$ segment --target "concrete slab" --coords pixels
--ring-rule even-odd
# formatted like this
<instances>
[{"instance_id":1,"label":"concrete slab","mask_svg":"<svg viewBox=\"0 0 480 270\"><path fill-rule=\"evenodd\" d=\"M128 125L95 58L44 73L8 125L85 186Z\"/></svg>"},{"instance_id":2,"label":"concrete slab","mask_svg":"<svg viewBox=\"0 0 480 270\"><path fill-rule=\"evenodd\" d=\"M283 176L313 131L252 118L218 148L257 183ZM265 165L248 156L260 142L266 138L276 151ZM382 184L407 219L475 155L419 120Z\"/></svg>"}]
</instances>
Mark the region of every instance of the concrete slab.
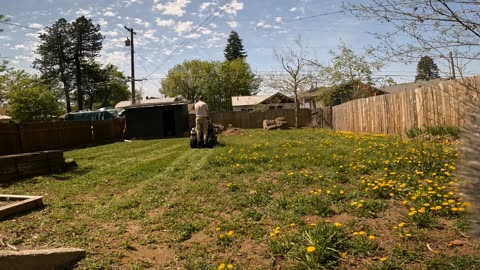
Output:
<instances>
[{"instance_id":1,"label":"concrete slab","mask_svg":"<svg viewBox=\"0 0 480 270\"><path fill-rule=\"evenodd\" d=\"M58 248L54 249L30 250L17 251L0 250L0 270L42 270L65 269L82 259L86 255L85 250L73 248Z\"/></svg>"}]
</instances>

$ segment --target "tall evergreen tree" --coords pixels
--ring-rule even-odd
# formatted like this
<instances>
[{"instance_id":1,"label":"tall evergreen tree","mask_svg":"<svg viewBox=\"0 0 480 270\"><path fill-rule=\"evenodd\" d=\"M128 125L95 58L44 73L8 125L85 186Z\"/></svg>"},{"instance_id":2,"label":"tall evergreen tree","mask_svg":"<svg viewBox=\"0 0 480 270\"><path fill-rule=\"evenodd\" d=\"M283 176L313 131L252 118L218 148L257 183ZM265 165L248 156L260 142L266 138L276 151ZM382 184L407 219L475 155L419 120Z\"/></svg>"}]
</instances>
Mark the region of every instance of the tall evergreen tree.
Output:
<instances>
[{"instance_id":1,"label":"tall evergreen tree","mask_svg":"<svg viewBox=\"0 0 480 270\"><path fill-rule=\"evenodd\" d=\"M91 64L98 55L102 47L103 36L100 34L100 25L94 25L91 19L86 19L83 15L74 21L70 32L73 42L72 51L75 69L75 78L77 90L76 97L78 110L83 110L84 106L84 92L82 86L82 70L84 70L87 65Z\"/></svg>"},{"instance_id":2,"label":"tall evergreen tree","mask_svg":"<svg viewBox=\"0 0 480 270\"><path fill-rule=\"evenodd\" d=\"M439 70L437 66L434 62L432 58L428 56L422 56L417 66L417 74L415 78L415 81L425 80L426 81L434 79L440 78L439 74Z\"/></svg>"},{"instance_id":3,"label":"tall evergreen tree","mask_svg":"<svg viewBox=\"0 0 480 270\"><path fill-rule=\"evenodd\" d=\"M247 56L246 52L244 50L243 46L242 41L236 31L232 30L227 41L227 45L224 51L224 54L227 61L231 61L240 58L246 58Z\"/></svg>"},{"instance_id":4,"label":"tall evergreen tree","mask_svg":"<svg viewBox=\"0 0 480 270\"><path fill-rule=\"evenodd\" d=\"M40 42L36 51L39 56L33 63L34 67L40 71L44 81L49 84L58 80L63 84L63 89L67 112L71 112L70 91L71 91L70 87L73 76L73 57L71 48L73 44L70 34L71 28L71 24L67 22L63 17L55 22L52 26L46 28L44 32L39 35Z\"/></svg>"}]
</instances>

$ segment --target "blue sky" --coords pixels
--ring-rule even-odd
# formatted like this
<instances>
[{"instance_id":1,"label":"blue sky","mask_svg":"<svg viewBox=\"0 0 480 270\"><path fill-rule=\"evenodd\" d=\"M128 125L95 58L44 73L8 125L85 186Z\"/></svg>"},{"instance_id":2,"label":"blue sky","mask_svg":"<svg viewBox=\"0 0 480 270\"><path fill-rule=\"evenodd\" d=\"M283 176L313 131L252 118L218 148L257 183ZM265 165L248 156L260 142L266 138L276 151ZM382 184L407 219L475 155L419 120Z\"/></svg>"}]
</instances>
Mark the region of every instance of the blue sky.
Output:
<instances>
[{"instance_id":1,"label":"blue sky","mask_svg":"<svg viewBox=\"0 0 480 270\"><path fill-rule=\"evenodd\" d=\"M224 61L223 53L230 30L238 31L248 55L247 59L254 71L265 74L282 69L273 57L273 50L294 46L294 40L301 36L309 56L320 60L323 64L327 64L331 58L327 51L335 50L341 41L359 54L369 45L374 45L375 41L367 32L385 31L386 25L371 21L361 21L346 13L326 14L342 11L342 2L333 0L212 0L208 1L190 0L2 0L0 12L10 18L11 22L28 28L4 24L0 25L5 30L0 35L0 56L10 62L10 66L32 72L31 64L35 57L34 51L38 43L37 35L44 27L49 26L62 17L71 21L82 15L92 19L94 23L101 25L101 31L105 38L99 61L104 64L110 63L118 66L126 75L130 75L130 49L124 46L124 41L129 35L124 26L132 27L136 31L135 44L135 64L136 78L147 78L142 82L137 82L137 87L142 88L146 96L159 96L158 88L169 69L187 59L214 60ZM380 74L389 74L398 82L414 81L416 63L407 65L391 62ZM440 70L444 72L449 71L445 62L437 61Z\"/></svg>"}]
</instances>

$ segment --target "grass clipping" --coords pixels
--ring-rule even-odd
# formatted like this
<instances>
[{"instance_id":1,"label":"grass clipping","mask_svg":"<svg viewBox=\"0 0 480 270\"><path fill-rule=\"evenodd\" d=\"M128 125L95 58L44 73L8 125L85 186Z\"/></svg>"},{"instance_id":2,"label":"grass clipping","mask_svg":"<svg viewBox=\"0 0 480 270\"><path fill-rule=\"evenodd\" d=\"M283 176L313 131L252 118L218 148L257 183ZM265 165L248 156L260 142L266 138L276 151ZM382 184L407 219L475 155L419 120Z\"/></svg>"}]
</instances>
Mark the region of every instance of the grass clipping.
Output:
<instances>
[{"instance_id":1,"label":"grass clipping","mask_svg":"<svg viewBox=\"0 0 480 270\"><path fill-rule=\"evenodd\" d=\"M473 106L467 115L465 129L463 136L464 144L461 149L462 155L462 161L458 173L459 177L462 179L459 184L460 186L460 190L465 198L465 200L472 204L471 213L468 215L472 225L472 234L477 237L480 237L480 160L478 159L480 156L480 106Z\"/></svg>"}]
</instances>

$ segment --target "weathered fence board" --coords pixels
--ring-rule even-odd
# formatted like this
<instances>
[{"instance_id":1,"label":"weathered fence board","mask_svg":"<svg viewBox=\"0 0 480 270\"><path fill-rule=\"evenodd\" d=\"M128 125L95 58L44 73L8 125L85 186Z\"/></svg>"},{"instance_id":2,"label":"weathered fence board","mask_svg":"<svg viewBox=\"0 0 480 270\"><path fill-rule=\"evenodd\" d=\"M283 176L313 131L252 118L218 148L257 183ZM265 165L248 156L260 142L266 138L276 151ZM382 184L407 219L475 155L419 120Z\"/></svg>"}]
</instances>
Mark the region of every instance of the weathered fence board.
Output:
<instances>
[{"instance_id":1,"label":"weathered fence board","mask_svg":"<svg viewBox=\"0 0 480 270\"><path fill-rule=\"evenodd\" d=\"M69 121L47 122L32 123L10 124L0 124L0 155L6 155L45 150L69 148L92 144L100 144L110 142L119 141L123 139L125 120L121 118L102 121Z\"/></svg>"},{"instance_id":2,"label":"weathered fence board","mask_svg":"<svg viewBox=\"0 0 480 270\"><path fill-rule=\"evenodd\" d=\"M460 80L440 82L438 86L418 88L414 90L410 90L395 94L379 96L355 100L336 106L332 108L332 122L334 130L339 130L370 133L401 134L413 128L417 128L442 125L457 126L462 126L464 123L464 114L468 104L480 104L480 76Z\"/></svg>"}]
</instances>

